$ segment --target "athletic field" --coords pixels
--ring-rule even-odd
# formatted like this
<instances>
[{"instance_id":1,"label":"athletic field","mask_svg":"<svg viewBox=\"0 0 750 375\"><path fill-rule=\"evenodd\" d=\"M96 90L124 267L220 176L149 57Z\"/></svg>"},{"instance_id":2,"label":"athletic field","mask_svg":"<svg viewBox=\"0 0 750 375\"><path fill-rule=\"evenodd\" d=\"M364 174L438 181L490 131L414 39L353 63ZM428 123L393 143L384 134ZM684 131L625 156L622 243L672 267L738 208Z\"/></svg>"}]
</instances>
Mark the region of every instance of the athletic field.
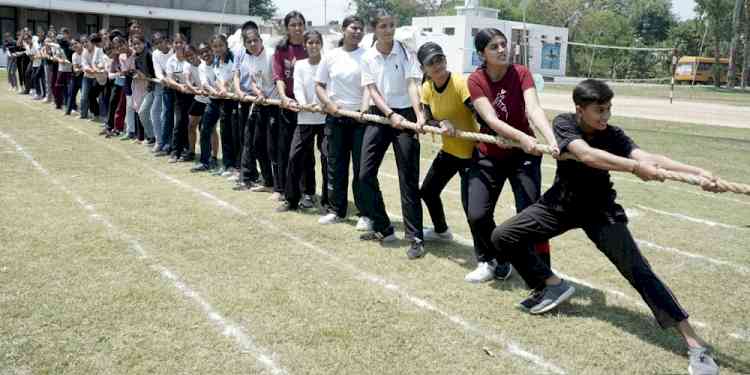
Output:
<instances>
[{"instance_id":1,"label":"athletic field","mask_svg":"<svg viewBox=\"0 0 750 375\"><path fill-rule=\"evenodd\" d=\"M443 194L449 223L459 238L451 243L427 243L428 256L411 262L405 258L406 240L392 248L360 242L352 218L348 223L325 227L317 224L317 212L275 214L267 193L235 192L224 178L190 173L188 163L167 164L165 158L155 158L141 145L97 136L100 125L64 116L50 106L7 92L3 84L0 96L0 353L0 374L563 374L686 374L686 351L675 331L661 331L636 293L579 230L553 240L553 267L575 284L577 294L556 312L538 318L522 312L515 306L527 293L520 278L472 286L462 279L475 266L468 227L460 206L457 177ZM632 221L630 227L649 260L689 312L701 335L713 344L723 374L750 373L750 196L714 195L680 183L642 183L631 175L615 174L615 185ZM750 130L711 127L615 118L643 148L710 169L729 180L750 184ZM395 161L389 153L379 177L387 206L402 238ZM495 213L498 223L513 214L511 189L507 186ZM439 146L428 136L422 138L423 175ZM554 161L545 157L543 182L547 187L553 180ZM425 209L425 226L432 225Z\"/></svg>"}]
</instances>

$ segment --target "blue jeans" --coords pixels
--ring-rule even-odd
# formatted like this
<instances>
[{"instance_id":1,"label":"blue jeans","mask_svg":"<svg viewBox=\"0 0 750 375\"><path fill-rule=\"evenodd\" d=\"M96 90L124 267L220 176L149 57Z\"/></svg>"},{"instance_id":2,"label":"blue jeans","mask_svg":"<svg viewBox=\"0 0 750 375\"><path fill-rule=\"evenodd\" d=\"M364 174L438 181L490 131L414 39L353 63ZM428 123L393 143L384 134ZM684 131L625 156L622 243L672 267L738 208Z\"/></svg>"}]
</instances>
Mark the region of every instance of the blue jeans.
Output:
<instances>
[{"instance_id":1,"label":"blue jeans","mask_svg":"<svg viewBox=\"0 0 750 375\"><path fill-rule=\"evenodd\" d=\"M161 149L170 148L172 141L174 124L175 104L175 93L173 89L168 88L164 88L162 99L163 108L161 118L162 130L162 134L159 145Z\"/></svg>"},{"instance_id":2,"label":"blue jeans","mask_svg":"<svg viewBox=\"0 0 750 375\"><path fill-rule=\"evenodd\" d=\"M70 81L67 87L67 94L66 103L67 105L66 110L66 114L70 114L72 110L78 110L78 106L75 100L82 82L82 76L73 76Z\"/></svg>"},{"instance_id":3,"label":"blue jeans","mask_svg":"<svg viewBox=\"0 0 750 375\"><path fill-rule=\"evenodd\" d=\"M153 96L150 112L150 120L156 140L157 148L164 144L162 141L163 127L162 117L163 109L163 99L164 89L161 84L155 84L152 92Z\"/></svg>"}]
</instances>

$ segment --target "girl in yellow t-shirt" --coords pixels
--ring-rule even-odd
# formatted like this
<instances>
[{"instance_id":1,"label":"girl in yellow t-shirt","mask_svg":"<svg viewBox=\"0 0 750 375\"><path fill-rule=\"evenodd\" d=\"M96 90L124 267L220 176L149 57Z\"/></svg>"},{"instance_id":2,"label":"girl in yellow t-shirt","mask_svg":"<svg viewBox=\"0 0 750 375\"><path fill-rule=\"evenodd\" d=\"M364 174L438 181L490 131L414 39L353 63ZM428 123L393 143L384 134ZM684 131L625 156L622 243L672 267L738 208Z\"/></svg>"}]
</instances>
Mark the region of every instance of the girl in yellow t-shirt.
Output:
<instances>
[{"instance_id":1,"label":"girl in yellow t-shirt","mask_svg":"<svg viewBox=\"0 0 750 375\"><path fill-rule=\"evenodd\" d=\"M419 48L417 56L425 75L425 79L421 89L421 99L426 121L439 126L443 131L442 141L443 146L433 162L420 188L420 196L424 200L433 222L435 229L426 229L423 236L427 240L452 240L452 234L447 224L440 194L450 180L458 173L461 178L461 200L465 212L467 205L467 190L465 184L466 177L472 158L475 142L453 137L457 129L472 132L478 131L473 115L473 110L467 85L463 77L447 70L446 58L441 47L434 42L427 42Z\"/></svg>"}]
</instances>

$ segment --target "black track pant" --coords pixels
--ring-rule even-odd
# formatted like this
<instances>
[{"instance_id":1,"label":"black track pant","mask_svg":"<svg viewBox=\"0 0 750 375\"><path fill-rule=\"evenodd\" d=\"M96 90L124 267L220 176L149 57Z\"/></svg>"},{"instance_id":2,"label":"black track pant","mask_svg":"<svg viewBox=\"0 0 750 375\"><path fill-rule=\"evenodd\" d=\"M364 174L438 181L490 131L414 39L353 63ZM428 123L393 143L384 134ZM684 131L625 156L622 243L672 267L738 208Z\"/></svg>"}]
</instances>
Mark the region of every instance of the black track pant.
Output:
<instances>
[{"instance_id":1,"label":"black track pant","mask_svg":"<svg viewBox=\"0 0 750 375\"><path fill-rule=\"evenodd\" d=\"M362 213L360 185L359 179L363 136L366 126L348 117L335 117L330 115L326 117L325 136L327 147L327 171L328 177L327 194L329 198L329 211L340 217L346 217L348 206L348 193L350 162L354 178L352 184L354 203L360 213Z\"/></svg>"},{"instance_id":2,"label":"black track pant","mask_svg":"<svg viewBox=\"0 0 750 375\"><path fill-rule=\"evenodd\" d=\"M297 113L286 109L280 109L277 122L272 125L268 135L268 151L270 155L274 182L273 187L275 192L283 193L286 186L286 179L288 175L288 163L292 139L297 125Z\"/></svg>"},{"instance_id":3,"label":"black track pant","mask_svg":"<svg viewBox=\"0 0 750 375\"><path fill-rule=\"evenodd\" d=\"M527 208L495 229L492 234L492 242L497 252L511 261L518 272L530 285L538 288L553 273L529 244L544 242L573 228L582 228L597 247L638 292L649 307L662 328L672 327L689 316L683 309L668 287L655 275L648 262L643 256L627 227L627 218L622 208L615 204L608 210L611 214L573 212L559 207L554 208L540 202Z\"/></svg>"},{"instance_id":4,"label":"black track pant","mask_svg":"<svg viewBox=\"0 0 750 375\"><path fill-rule=\"evenodd\" d=\"M302 192L309 195L314 195L316 189L314 168L315 160L314 148L316 144L321 155L320 159L322 180L321 206L328 206L327 183L327 172L326 143L324 135L324 129L325 125L321 124L316 125L298 124L294 133L290 149L288 171L285 190L285 196L288 203L293 207L297 206L301 197Z\"/></svg>"},{"instance_id":5,"label":"black track pant","mask_svg":"<svg viewBox=\"0 0 750 375\"><path fill-rule=\"evenodd\" d=\"M172 139L171 154L175 157L179 157L188 152L188 140L189 114L189 110L194 100L194 95L177 92L175 94L175 108L174 112L175 116L173 135Z\"/></svg>"},{"instance_id":6,"label":"black track pant","mask_svg":"<svg viewBox=\"0 0 750 375\"><path fill-rule=\"evenodd\" d=\"M433 161L420 189L420 195L425 204L432 219L435 231L441 233L446 231L448 227L440 194L451 179L458 173L461 179L460 188L461 201L465 214L467 210L467 190L466 185L468 172L471 165L471 159L462 159L441 150Z\"/></svg>"},{"instance_id":7,"label":"black track pant","mask_svg":"<svg viewBox=\"0 0 750 375\"><path fill-rule=\"evenodd\" d=\"M393 228L387 214L377 176L385 154L389 146L393 145L398 172L402 211L402 215L404 219L406 237L423 240L422 215L422 208L419 196L419 184L420 144L417 134L410 130L398 130L386 125L368 124L363 138L362 155L360 170L360 184L363 214L373 221L373 230L385 235L393 233ZM412 122L416 121L416 115L411 108L394 110L408 120ZM383 115L379 110L370 109L374 114Z\"/></svg>"}]
</instances>

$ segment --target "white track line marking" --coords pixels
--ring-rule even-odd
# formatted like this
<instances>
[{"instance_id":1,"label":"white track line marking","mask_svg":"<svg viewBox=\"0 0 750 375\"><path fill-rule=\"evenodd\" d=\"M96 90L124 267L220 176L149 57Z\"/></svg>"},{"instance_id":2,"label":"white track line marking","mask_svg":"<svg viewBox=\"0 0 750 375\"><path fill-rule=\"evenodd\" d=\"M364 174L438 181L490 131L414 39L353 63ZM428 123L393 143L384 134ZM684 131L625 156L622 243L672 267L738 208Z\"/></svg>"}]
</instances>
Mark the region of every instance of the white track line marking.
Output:
<instances>
[{"instance_id":1,"label":"white track line marking","mask_svg":"<svg viewBox=\"0 0 750 375\"><path fill-rule=\"evenodd\" d=\"M682 214L669 212L637 204L636 207L651 212L680 219L691 222L706 225L712 227L718 227L730 229L744 229L739 226L721 223L699 218L696 218Z\"/></svg>"},{"instance_id":2,"label":"white track line marking","mask_svg":"<svg viewBox=\"0 0 750 375\"><path fill-rule=\"evenodd\" d=\"M210 322L220 329L222 335L233 339L242 351L254 355L259 363L269 370L273 374L286 374L287 372L279 366L273 358L273 354L268 355L264 349L258 347L250 336L245 333L242 327L227 319L193 289L182 281L173 271L157 263L153 263L148 266L159 273L162 278L170 281L171 285L199 306ZM108 219L96 211L94 205L88 202L75 192L67 187L54 177L21 145L4 132L0 131L0 137L15 147L17 153L32 164L35 169L49 180L53 185L72 198L83 209L88 212L90 217L104 226L116 237L124 240L135 253L139 259L148 259L153 260L143 247L139 240L116 226Z\"/></svg>"},{"instance_id":3,"label":"white track line marking","mask_svg":"<svg viewBox=\"0 0 750 375\"><path fill-rule=\"evenodd\" d=\"M257 215L253 215L230 203L221 199L210 193L199 189L187 183L166 174L134 158L121 150L99 140L75 127L63 123L56 119L55 120L77 133L105 146L123 157L139 164L164 179L193 193L213 202L217 206L249 219L269 228L278 234L291 240L316 252L320 255L328 258L336 265L354 274L356 278L370 282L396 294L418 307L435 313L460 327L466 332L470 333L503 346L506 352L511 355L527 361L543 370L557 374L566 374L565 370L535 354L526 351L516 342L506 337L501 333L497 333L490 329L469 322L460 316L439 308L427 300L414 296L399 286L380 277L369 273L358 268L332 253L309 242Z\"/></svg>"}]
</instances>

